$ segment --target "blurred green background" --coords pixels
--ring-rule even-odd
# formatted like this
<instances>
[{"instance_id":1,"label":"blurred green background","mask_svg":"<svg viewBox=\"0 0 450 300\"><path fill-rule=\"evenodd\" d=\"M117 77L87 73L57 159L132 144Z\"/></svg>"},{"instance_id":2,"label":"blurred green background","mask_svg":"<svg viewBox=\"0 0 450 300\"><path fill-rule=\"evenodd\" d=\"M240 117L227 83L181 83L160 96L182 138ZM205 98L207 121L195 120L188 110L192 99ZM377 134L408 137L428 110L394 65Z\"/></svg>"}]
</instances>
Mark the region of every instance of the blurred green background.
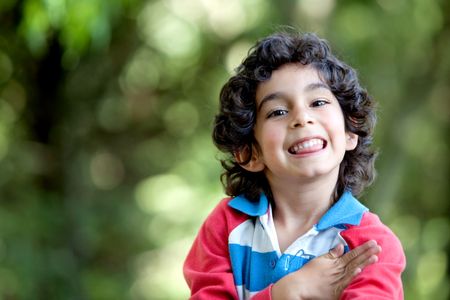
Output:
<instances>
[{"instance_id":1,"label":"blurred green background","mask_svg":"<svg viewBox=\"0 0 450 300\"><path fill-rule=\"evenodd\" d=\"M254 42L277 29L279 25L291 25L303 31L313 31L328 39L337 55L358 70L363 83L380 103L376 142L381 151L377 164L379 178L361 199L402 239L408 260L404 281L406 299L449 299L450 218L448 121L450 116L450 2L446 0L379 0L375 1L337 0L61 0L0 0L0 299L186 299L189 293L181 272L183 260L202 221L224 194L219 181L220 167L210 136L212 120L217 108L219 90Z\"/></svg>"}]
</instances>

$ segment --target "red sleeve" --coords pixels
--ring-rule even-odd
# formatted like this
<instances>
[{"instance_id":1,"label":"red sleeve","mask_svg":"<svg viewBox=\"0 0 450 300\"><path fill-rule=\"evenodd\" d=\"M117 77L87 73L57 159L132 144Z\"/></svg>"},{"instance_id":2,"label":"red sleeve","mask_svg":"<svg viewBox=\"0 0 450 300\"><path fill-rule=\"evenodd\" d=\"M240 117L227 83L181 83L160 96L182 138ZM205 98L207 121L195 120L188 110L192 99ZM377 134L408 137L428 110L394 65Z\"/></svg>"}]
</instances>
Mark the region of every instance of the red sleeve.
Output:
<instances>
[{"instance_id":1,"label":"red sleeve","mask_svg":"<svg viewBox=\"0 0 450 300\"><path fill-rule=\"evenodd\" d=\"M250 298L253 300L271 300L271 293L273 285L274 284L271 284L263 290L259 292L252 297Z\"/></svg>"},{"instance_id":2,"label":"red sleeve","mask_svg":"<svg viewBox=\"0 0 450 300\"><path fill-rule=\"evenodd\" d=\"M403 299L403 292L401 275L405 267L406 261L404 253L400 242L394 234L387 226L383 225L377 216L369 212L364 214L361 224L358 226L352 226L341 233L342 237L346 240L350 249L352 249L371 239L376 240L383 250L378 256L378 262L365 268L359 275L355 277L348 287L344 290L341 296L342 300L350 299L354 300L361 299L380 299L399 300Z\"/></svg>"},{"instance_id":3,"label":"red sleeve","mask_svg":"<svg viewBox=\"0 0 450 300\"><path fill-rule=\"evenodd\" d=\"M235 286L230 259L228 247L228 237L231 231L237 226L246 220L247 216L236 211L228 206L229 199L224 199L219 204L206 219L201 228L189 252L184 264L183 270L186 281L191 291L191 295L190 299L202 300L229 299L238 299L238 294ZM271 300L271 290L272 284L252 297L252 299L259 300Z\"/></svg>"},{"instance_id":4,"label":"red sleeve","mask_svg":"<svg viewBox=\"0 0 450 300\"><path fill-rule=\"evenodd\" d=\"M234 283L230 260L229 256L228 245L229 226L227 218L226 207L228 201L223 200L213 211L204 222L191 248L185 261L183 270L186 281L191 291L191 299L237 299L238 297Z\"/></svg>"}]
</instances>

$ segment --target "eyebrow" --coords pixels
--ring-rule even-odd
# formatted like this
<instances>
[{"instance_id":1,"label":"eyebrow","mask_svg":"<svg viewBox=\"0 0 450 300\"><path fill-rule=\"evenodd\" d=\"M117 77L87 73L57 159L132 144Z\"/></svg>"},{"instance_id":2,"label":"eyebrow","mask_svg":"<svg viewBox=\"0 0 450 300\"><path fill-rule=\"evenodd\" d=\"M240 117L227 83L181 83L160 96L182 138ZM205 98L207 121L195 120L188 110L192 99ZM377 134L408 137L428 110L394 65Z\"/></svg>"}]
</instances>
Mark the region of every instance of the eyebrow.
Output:
<instances>
[{"instance_id":1,"label":"eyebrow","mask_svg":"<svg viewBox=\"0 0 450 300\"><path fill-rule=\"evenodd\" d=\"M260 111L262 107L266 102L280 98L284 98L284 93L282 92L274 92L263 97L256 111ZM324 83L320 82L315 82L317 83L312 83L308 85L305 87L305 91L309 91L307 92L313 91L319 89L325 89L329 91L331 91L329 86Z\"/></svg>"},{"instance_id":2,"label":"eyebrow","mask_svg":"<svg viewBox=\"0 0 450 300\"><path fill-rule=\"evenodd\" d=\"M329 86L326 84L322 82L318 82L316 83L312 83L306 86L305 90L308 91L312 91L318 89L325 89L331 91Z\"/></svg>"},{"instance_id":3,"label":"eyebrow","mask_svg":"<svg viewBox=\"0 0 450 300\"><path fill-rule=\"evenodd\" d=\"M281 92L276 92L267 95L262 99L258 107L257 111L260 111L265 103L269 101L274 100L279 98L283 98L283 95L285 95Z\"/></svg>"}]
</instances>

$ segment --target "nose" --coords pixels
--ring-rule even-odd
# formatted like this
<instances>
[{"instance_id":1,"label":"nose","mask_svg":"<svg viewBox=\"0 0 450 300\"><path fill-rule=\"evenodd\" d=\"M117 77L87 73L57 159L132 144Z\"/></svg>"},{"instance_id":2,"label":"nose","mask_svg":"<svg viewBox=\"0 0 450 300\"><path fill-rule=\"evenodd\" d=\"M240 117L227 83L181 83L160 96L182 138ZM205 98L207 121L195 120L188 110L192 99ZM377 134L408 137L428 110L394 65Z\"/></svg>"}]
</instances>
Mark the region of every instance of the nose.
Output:
<instances>
[{"instance_id":1,"label":"nose","mask_svg":"<svg viewBox=\"0 0 450 300\"><path fill-rule=\"evenodd\" d=\"M312 124L314 123L313 118L309 112L305 109L301 109L296 111L293 119L291 123L291 127L293 128L300 127L304 127L308 124Z\"/></svg>"}]
</instances>

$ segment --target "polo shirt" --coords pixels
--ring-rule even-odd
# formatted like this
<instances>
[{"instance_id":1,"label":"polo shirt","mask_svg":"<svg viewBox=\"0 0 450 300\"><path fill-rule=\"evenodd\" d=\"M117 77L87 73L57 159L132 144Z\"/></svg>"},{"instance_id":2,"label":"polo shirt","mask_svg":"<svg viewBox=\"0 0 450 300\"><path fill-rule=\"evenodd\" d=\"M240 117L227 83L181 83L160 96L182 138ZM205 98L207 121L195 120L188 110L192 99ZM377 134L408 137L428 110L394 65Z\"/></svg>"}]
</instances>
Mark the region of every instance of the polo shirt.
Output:
<instances>
[{"instance_id":1,"label":"polo shirt","mask_svg":"<svg viewBox=\"0 0 450 300\"><path fill-rule=\"evenodd\" d=\"M240 195L229 202L229 206L251 217L231 231L228 241L231 263L236 286L240 299L247 299L284 276L300 268L313 258L327 253L339 243L344 244L348 250L347 242L338 234L346 228L346 224L359 225L363 215L368 209L357 201L349 192L345 192L342 196L309 231L296 239L282 254L280 251L272 213L271 205L263 193L258 202L253 202Z\"/></svg>"},{"instance_id":2,"label":"polo shirt","mask_svg":"<svg viewBox=\"0 0 450 300\"><path fill-rule=\"evenodd\" d=\"M403 299L401 274L405 266L405 258L400 242L392 232L347 190L308 232L298 238L281 254L274 224L271 204L263 193L258 201L252 201L242 196L223 199L204 222L185 261L184 274L191 291L191 299L271 299L271 286L286 275L299 269L311 260L326 253L340 243L345 245L346 252L374 238L382 248L378 262L365 268L361 274L357 275L341 295L341 299Z\"/></svg>"}]
</instances>

